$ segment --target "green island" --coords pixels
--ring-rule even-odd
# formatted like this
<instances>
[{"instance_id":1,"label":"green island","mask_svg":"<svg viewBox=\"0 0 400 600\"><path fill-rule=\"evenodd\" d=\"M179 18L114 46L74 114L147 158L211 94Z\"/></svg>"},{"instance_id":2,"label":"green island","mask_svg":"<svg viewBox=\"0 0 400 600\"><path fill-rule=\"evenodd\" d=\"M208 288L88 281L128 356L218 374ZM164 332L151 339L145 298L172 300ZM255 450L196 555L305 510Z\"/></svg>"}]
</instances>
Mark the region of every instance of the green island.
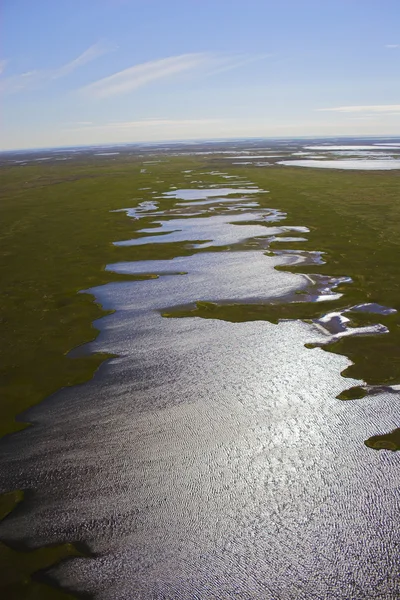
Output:
<instances>
[{"instance_id":1,"label":"green island","mask_svg":"<svg viewBox=\"0 0 400 600\"><path fill-rule=\"evenodd\" d=\"M339 288L344 296L328 305L334 311L370 301L400 311L400 176L398 172L338 171L271 166L267 168L228 165L216 157L172 156L160 155L161 161L143 173L143 157L122 155L117 158L78 158L61 164L54 161L33 165L1 167L0 237L2 294L0 311L2 330L0 427L2 436L16 433L28 425L21 413L63 387L82 383L91 378L101 363L111 357L105 354L91 354L72 358L68 354L70 350L95 338L97 333L95 321L110 313L95 303L91 295L78 292L113 281L126 280L127 276L105 271L105 265L121 261L171 258L197 252L187 243L156 244L134 247L113 245L113 241L133 238L136 230L155 226L152 218L133 219L118 210L152 198L151 192L162 193L172 186L189 187L182 172L189 169L199 173L203 182L222 183L216 176L203 172L218 169L242 177L270 193L257 195L261 206L279 209L287 214L287 224L308 226L307 242L286 243L274 242L269 249L317 250L324 253L324 265L300 265L285 267L292 272L352 277L353 283ZM400 383L400 312L391 315L351 314L351 325L382 323L390 330L387 335L348 337L326 346L325 350L347 356L353 363L341 375L359 379L370 385L388 385ZM73 597L36 579L34 574L70 556L82 555L71 543L32 550L12 548L3 542L0 546L1 573L0 587L8 599L24 598L29 600ZM177 317L194 316L238 322L251 320L314 319L327 310L325 306L301 301L300 293L295 301L265 304L221 305L199 301L196 307L167 311L164 316ZM374 449L400 450L400 429L371 437L365 444ZM23 500L23 491L10 490L0 498L0 518L5 518ZM364 394L362 389L350 388L341 395L342 399L360 398ZM163 209L172 207L176 200L165 198L160 201ZM150 273L136 279L155 276Z\"/></svg>"}]
</instances>

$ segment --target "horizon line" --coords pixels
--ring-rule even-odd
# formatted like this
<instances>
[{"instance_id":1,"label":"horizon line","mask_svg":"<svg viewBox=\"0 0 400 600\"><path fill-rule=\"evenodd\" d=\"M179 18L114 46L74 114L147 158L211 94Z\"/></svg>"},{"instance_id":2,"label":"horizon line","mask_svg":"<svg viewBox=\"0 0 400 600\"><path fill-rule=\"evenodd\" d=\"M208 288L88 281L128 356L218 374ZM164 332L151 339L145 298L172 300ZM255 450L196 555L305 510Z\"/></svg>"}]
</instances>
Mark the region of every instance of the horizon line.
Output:
<instances>
[{"instance_id":1,"label":"horizon line","mask_svg":"<svg viewBox=\"0 0 400 600\"><path fill-rule=\"evenodd\" d=\"M112 144L107 143L76 145L60 146L41 146L33 147L0 149L0 154L16 152L38 151L47 150L51 151L58 150L66 150L76 148L111 148L148 145L149 146L156 146L164 144L172 144L176 145L197 142L211 143L235 141L258 140L282 140L323 139L332 140L352 138L355 139L400 139L400 133L396 134L379 136L380 135L369 135L365 134L357 135L348 134L336 136L326 136L322 135L318 136L311 135L297 136L262 136L240 137L216 138L194 138L178 140L169 140L149 141L125 142Z\"/></svg>"}]
</instances>

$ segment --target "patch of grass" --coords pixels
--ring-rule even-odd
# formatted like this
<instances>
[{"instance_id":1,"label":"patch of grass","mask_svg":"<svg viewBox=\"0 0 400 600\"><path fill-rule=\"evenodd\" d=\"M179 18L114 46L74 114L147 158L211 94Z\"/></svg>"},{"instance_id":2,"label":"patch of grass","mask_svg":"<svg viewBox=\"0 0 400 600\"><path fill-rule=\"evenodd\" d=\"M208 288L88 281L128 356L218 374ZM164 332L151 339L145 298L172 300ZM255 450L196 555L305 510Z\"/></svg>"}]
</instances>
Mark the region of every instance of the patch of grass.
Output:
<instances>
[{"instance_id":1,"label":"patch of grass","mask_svg":"<svg viewBox=\"0 0 400 600\"><path fill-rule=\"evenodd\" d=\"M338 395L336 397L341 400L351 400L364 398L367 394L366 390L360 386L354 386L350 388L345 390L344 390Z\"/></svg>"},{"instance_id":2,"label":"patch of grass","mask_svg":"<svg viewBox=\"0 0 400 600\"><path fill-rule=\"evenodd\" d=\"M34 579L42 570L54 565L67 558L81 556L83 555L71 544L53 545L29 551L14 550L0 541L0 559L1 571L0 590L2 597L8 600L73 600L72 596ZM23 499L24 495L22 491L14 491L2 495L0 502L0 520L4 519Z\"/></svg>"},{"instance_id":3,"label":"patch of grass","mask_svg":"<svg viewBox=\"0 0 400 600\"><path fill-rule=\"evenodd\" d=\"M15 551L4 544L0 542L0 562L2 569L2 573L0 590L4 599L11 600L72 600L73 596L58 589L49 586L44 583L35 580L34 577L39 572L52 566L67 558L81 556L72 544L65 544L49 546L26 552Z\"/></svg>"},{"instance_id":4,"label":"patch of grass","mask_svg":"<svg viewBox=\"0 0 400 600\"><path fill-rule=\"evenodd\" d=\"M383 449L394 451L400 450L400 428L398 428L387 434L373 436L366 440L365 443L368 447L378 450Z\"/></svg>"},{"instance_id":5,"label":"patch of grass","mask_svg":"<svg viewBox=\"0 0 400 600\"><path fill-rule=\"evenodd\" d=\"M195 307L184 307L163 312L161 316L168 317L197 317L217 319L235 323L262 320L277 324L280 320L287 319L302 319L304 320L323 316L326 312L326 307L322 303L300 302L279 302L259 304L219 304L211 302L197 301ZM335 306L342 306L337 301ZM329 305L334 307L334 302Z\"/></svg>"}]
</instances>

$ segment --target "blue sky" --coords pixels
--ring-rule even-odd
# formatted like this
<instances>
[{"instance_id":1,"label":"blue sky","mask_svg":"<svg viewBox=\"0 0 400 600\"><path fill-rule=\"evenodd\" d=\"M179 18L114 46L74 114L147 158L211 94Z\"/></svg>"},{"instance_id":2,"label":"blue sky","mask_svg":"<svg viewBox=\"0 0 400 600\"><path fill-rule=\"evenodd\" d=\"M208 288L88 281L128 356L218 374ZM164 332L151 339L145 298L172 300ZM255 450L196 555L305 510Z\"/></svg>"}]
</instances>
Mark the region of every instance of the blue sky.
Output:
<instances>
[{"instance_id":1,"label":"blue sky","mask_svg":"<svg viewBox=\"0 0 400 600\"><path fill-rule=\"evenodd\" d=\"M400 135L400 4L397 0L224 0L3 0L1 20L0 90L2 101L1 149L201 138L322 135Z\"/></svg>"}]
</instances>

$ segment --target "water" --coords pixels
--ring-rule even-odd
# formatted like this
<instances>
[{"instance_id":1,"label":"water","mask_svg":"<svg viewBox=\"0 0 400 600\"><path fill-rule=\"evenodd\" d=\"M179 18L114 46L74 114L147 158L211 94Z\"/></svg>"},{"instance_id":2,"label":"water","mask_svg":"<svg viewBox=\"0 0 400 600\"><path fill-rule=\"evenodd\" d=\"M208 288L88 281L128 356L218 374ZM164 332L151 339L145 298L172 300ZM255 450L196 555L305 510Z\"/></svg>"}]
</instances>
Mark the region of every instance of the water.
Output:
<instances>
[{"instance_id":1,"label":"water","mask_svg":"<svg viewBox=\"0 0 400 600\"><path fill-rule=\"evenodd\" d=\"M163 193L165 197L170 197L182 200L204 200L215 197L219 198L239 194L250 194L263 192L264 193L268 193L268 191L261 190L255 186L249 187L250 186L238 188L216 186L216 188L207 188L185 189L175 190Z\"/></svg>"},{"instance_id":2,"label":"water","mask_svg":"<svg viewBox=\"0 0 400 600\"><path fill-rule=\"evenodd\" d=\"M371 151L363 150L359 151L355 150L340 150L336 151L329 151L328 156L334 155L339 157L354 156L365 158L384 158L388 160L392 158L393 153L386 152L381 150L377 151ZM315 158L315 156L310 156L307 158ZM399 155L394 155L397 157Z\"/></svg>"},{"instance_id":3,"label":"water","mask_svg":"<svg viewBox=\"0 0 400 600\"><path fill-rule=\"evenodd\" d=\"M243 159L245 160L250 159L259 159L272 158L273 156L269 154L267 155L263 154L265 155L244 155L240 156L238 155L225 157L223 158L230 159L235 159L235 160L244 158Z\"/></svg>"},{"instance_id":4,"label":"water","mask_svg":"<svg viewBox=\"0 0 400 600\"><path fill-rule=\"evenodd\" d=\"M163 277L156 287L151 285L151 281L137 289L135 295L135 308L139 311L155 310L170 306L188 305L198 300L209 301L237 301L246 299L252 301L285 296L293 291L293 287L300 289L305 288L308 282L304 276L284 273L288 277L281 277L272 267L285 261L277 258L264 256L259 252L240 252L207 253L161 261L146 261L135 263L120 263L110 268L115 272L128 274L157 273L155 274L186 273L180 277ZM245 268L250 263L252 268Z\"/></svg>"},{"instance_id":5,"label":"water","mask_svg":"<svg viewBox=\"0 0 400 600\"><path fill-rule=\"evenodd\" d=\"M385 315L397 313L396 309L391 308L380 305L376 303L364 303L366 304L359 305L352 307L352 311L359 312L363 312L379 314Z\"/></svg>"},{"instance_id":6,"label":"water","mask_svg":"<svg viewBox=\"0 0 400 600\"><path fill-rule=\"evenodd\" d=\"M367 145L319 145L305 146L306 149L309 150L341 151L352 150L358 151L371 150L378 150L381 148L384 150L391 149L396 150L400 150L400 144L387 144L379 143L381 144Z\"/></svg>"},{"instance_id":7,"label":"water","mask_svg":"<svg viewBox=\"0 0 400 600\"><path fill-rule=\"evenodd\" d=\"M139 233L147 233L151 235L115 243L120 246L132 246L145 245L151 243L161 243L204 240L204 243L194 244L194 247L203 248L214 246L224 246L239 243L247 239L257 237L264 237L281 233L281 229L277 227L266 227L260 224L251 225L239 224L254 219L252 213L242 213L238 215L229 214L212 216L206 219L199 219L198 217L161 221L159 228L143 229Z\"/></svg>"},{"instance_id":8,"label":"water","mask_svg":"<svg viewBox=\"0 0 400 600\"><path fill-rule=\"evenodd\" d=\"M95 156L109 156L118 155L121 153L119 152L103 152L101 153L95 153Z\"/></svg>"},{"instance_id":9,"label":"water","mask_svg":"<svg viewBox=\"0 0 400 600\"><path fill-rule=\"evenodd\" d=\"M276 164L291 166L336 169L355 170L389 170L400 169L400 160L386 159L381 160L377 159L372 160L366 159L359 159L347 160L343 159L333 160L311 160L306 159L302 160L290 160L280 161Z\"/></svg>"},{"instance_id":10,"label":"water","mask_svg":"<svg viewBox=\"0 0 400 600\"><path fill-rule=\"evenodd\" d=\"M124 273L159 273L160 279L109 284L90 291L100 303L117 311L96 324L102 331L89 350L117 353L87 384L62 390L24 415L36 425L3 442L3 487L34 489L32 499L1 524L2 536L36 545L67 539L86 541L97 557L71 560L52 571L61 584L92 593L100 600L200 599L331 600L395 600L400 596L398 529L398 458L394 453L370 451L362 442L369 436L395 428L392 393L384 393L348 404L334 399L343 388L360 383L339 375L350 363L345 357L304 347L304 343L323 343L331 333L315 326L297 321L232 323L198 318L167 319L160 316L163 309L202 300L271 301L311 285L305 276L274 270L274 265L322 258L319 253L264 255L263 250L237 248L233 251L199 251L188 257L108 265L109 269ZM267 209L239 207L244 199L231 199L238 207L227 219L225 202L216 215L183 218L178 205L184 194L176 190L175 218L167 210L159 226L178 230L180 238L192 244L195 230L214 247L235 231L234 243L267 230L284 229L276 224L260 225L262 219L283 215ZM325 277L315 285L329 294L339 281ZM238 218L254 220L254 225L229 225ZM194 201L210 199L199 189L191 194ZM154 212L154 205L141 205L141 216ZM150 234L148 244L158 239Z\"/></svg>"}]
</instances>

